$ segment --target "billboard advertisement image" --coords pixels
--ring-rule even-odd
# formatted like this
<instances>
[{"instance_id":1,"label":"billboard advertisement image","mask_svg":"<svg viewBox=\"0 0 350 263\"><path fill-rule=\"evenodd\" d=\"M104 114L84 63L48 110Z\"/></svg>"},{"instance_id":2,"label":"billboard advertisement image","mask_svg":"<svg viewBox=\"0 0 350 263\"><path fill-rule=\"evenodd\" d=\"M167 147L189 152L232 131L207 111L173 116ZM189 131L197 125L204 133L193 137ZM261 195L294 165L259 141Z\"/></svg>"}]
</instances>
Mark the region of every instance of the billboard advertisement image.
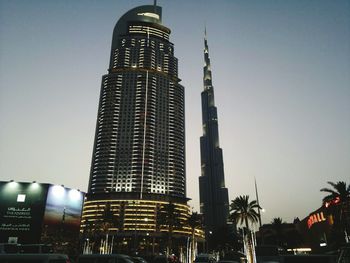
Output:
<instances>
[{"instance_id":1,"label":"billboard advertisement image","mask_svg":"<svg viewBox=\"0 0 350 263\"><path fill-rule=\"evenodd\" d=\"M84 194L76 189L71 189L58 185L51 185L48 190L47 198L43 220L42 242L54 245L56 251L66 251L66 244L69 244L70 248L73 248L77 243L79 234L81 217Z\"/></svg>"},{"instance_id":2,"label":"billboard advertisement image","mask_svg":"<svg viewBox=\"0 0 350 263\"><path fill-rule=\"evenodd\" d=\"M44 219L44 225L58 227L63 226L67 228L79 230L83 201L84 196L83 193L75 189L64 188L64 187L57 185L53 185L49 187L48 192L45 210Z\"/></svg>"}]
</instances>

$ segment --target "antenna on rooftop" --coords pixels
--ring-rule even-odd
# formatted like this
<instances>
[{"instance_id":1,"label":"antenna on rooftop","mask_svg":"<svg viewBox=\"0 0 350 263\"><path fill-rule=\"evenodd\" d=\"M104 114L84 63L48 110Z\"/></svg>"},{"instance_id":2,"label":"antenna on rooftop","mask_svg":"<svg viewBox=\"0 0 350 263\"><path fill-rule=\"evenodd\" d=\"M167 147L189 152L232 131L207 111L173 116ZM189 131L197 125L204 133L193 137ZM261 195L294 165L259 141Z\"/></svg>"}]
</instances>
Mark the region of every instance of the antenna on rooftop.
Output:
<instances>
[{"instance_id":1,"label":"antenna on rooftop","mask_svg":"<svg viewBox=\"0 0 350 263\"><path fill-rule=\"evenodd\" d=\"M156 13L157 0L154 0L154 13Z\"/></svg>"}]
</instances>

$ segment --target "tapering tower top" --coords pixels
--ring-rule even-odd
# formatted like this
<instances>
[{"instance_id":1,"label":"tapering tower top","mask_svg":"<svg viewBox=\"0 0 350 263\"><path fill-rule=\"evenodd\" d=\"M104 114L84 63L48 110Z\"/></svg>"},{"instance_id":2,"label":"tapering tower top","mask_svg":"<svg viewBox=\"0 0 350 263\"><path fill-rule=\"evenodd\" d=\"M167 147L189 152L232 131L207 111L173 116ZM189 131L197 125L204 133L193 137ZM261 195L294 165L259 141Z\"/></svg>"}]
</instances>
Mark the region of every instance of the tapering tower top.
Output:
<instances>
[{"instance_id":1,"label":"tapering tower top","mask_svg":"<svg viewBox=\"0 0 350 263\"><path fill-rule=\"evenodd\" d=\"M214 100L214 89L212 85L212 76L208 45L207 40L207 31L205 27L204 36L204 57L203 80L204 89L201 93L202 105L202 119L203 135L200 139L201 157L201 176L199 177L200 197L200 204L201 212L204 216L204 222L208 236L211 231L214 235L218 235L220 229L226 226L228 214L228 191L225 186L222 148L220 148L219 141L218 121L217 110Z\"/></svg>"},{"instance_id":2,"label":"tapering tower top","mask_svg":"<svg viewBox=\"0 0 350 263\"><path fill-rule=\"evenodd\" d=\"M214 90L212 84L212 76L210 59L209 54L209 49L207 41L207 31L205 26L204 37L204 62L205 62L203 70L203 83L204 91L207 91L208 93L208 106L215 106L214 94Z\"/></svg>"},{"instance_id":3,"label":"tapering tower top","mask_svg":"<svg viewBox=\"0 0 350 263\"><path fill-rule=\"evenodd\" d=\"M204 71L203 79L204 89L206 90L211 88L212 86L212 78L210 61L208 44L207 41L207 31L205 26L204 39L204 62L205 60Z\"/></svg>"}]
</instances>

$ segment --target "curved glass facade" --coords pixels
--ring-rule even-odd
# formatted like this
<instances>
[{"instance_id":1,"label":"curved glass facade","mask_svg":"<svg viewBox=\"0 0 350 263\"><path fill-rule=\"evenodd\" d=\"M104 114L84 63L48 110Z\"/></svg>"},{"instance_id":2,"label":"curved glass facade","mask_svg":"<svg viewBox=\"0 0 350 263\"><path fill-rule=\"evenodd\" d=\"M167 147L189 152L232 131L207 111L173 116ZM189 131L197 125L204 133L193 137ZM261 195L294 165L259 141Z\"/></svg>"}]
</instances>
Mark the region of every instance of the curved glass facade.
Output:
<instances>
[{"instance_id":1,"label":"curved glass facade","mask_svg":"<svg viewBox=\"0 0 350 263\"><path fill-rule=\"evenodd\" d=\"M192 229L185 224L190 216L190 209L187 204L185 166L185 127L184 104L184 87L179 84L177 59L174 55L174 46L169 40L170 30L161 24L161 8L157 6L140 6L129 11L121 17L114 28L108 74L104 75L102 79L88 192L83 208L81 232L84 238L84 251L89 254L89 249L96 251L97 241L101 253L109 253L113 247L126 253L133 251L149 251L148 244L152 243L152 251L163 252L169 236L173 236L175 242L182 242L182 246L187 243L187 238L192 235ZM178 225L160 223L159 211L168 206L174 207ZM202 230L196 230L195 236L204 238ZM112 236L113 241L107 237Z\"/></svg>"},{"instance_id":2,"label":"curved glass facade","mask_svg":"<svg viewBox=\"0 0 350 263\"><path fill-rule=\"evenodd\" d=\"M125 192L138 192L141 200L144 193L151 193L182 197L186 197L185 158L184 95L184 87L179 84L177 65L177 60L174 55L174 46L169 40L170 30L161 24L161 8L156 6L143 6L132 9L117 22L113 35L109 73L103 76L101 88L97 122L88 193Z\"/></svg>"},{"instance_id":3,"label":"curved glass facade","mask_svg":"<svg viewBox=\"0 0 350 263\"><path fill-rule=\"evenodd\" d=\"M160 211L170 203L174 205L177 216L179 220L179 224L173 228L173 234L187 235L191 235L191 228L186 223L190 214L190 209L187 204L177 201L131 199L126 196L123 198L110 198L108 197L95 200L91 199L85 202L82 216L83 218L81 227L84 229L90 225L96 229L96 227L100 221L104 220L106 208L110 209L111 213L113 216L113 226L109 226L109 231L114 231L124 236L128 233L132 235L134 231L138 231L138 234L143 235L155 235L160 236L161 233L168 232L169 230L167 225L160 223L159 219ZM202 230L197 229L195 234L199 237L204 237Z\"/></svg>"}]
</instances>

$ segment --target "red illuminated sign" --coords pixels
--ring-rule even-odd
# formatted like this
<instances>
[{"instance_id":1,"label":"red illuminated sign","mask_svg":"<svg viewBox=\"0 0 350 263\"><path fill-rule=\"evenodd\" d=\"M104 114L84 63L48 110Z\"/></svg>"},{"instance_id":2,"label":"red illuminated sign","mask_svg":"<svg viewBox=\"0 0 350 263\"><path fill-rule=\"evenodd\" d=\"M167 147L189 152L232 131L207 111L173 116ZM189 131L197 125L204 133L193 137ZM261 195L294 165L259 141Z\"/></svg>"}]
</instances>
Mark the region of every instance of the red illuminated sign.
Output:
<instances>
[{"instance_id":1,"label":"red illuminated sign","mask_svg":"<svg viewBox=\"0 0 350 263\"><path fill-rule=\"evenodd\" d=\"M324 212L321 212L317 213L310 215L307 221L308 228L310 229L313 224L322 222L326 221L326 219L323 213Z\"/></svg>"}]
</instances>

